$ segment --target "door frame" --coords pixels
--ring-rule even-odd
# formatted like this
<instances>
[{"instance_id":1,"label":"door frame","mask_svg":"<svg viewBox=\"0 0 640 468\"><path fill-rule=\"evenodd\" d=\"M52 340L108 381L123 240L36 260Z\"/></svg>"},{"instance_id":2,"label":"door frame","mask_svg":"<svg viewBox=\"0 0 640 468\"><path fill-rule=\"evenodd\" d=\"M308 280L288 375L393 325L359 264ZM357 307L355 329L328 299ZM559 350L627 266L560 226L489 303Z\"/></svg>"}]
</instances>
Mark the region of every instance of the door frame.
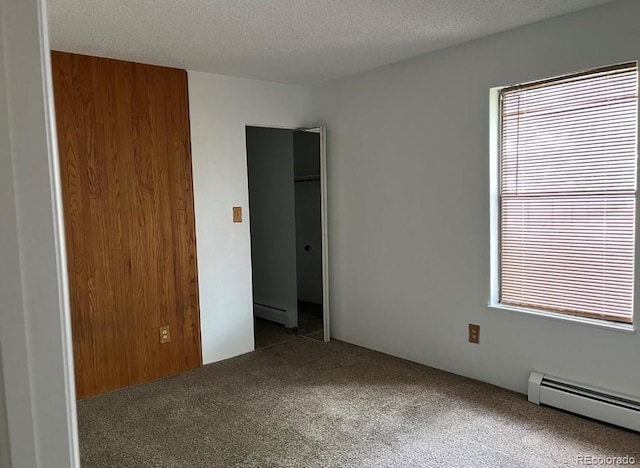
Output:
<instances>
[{"instance_id":1,"label":"door frame","mask_svg":"<svg viewBox=\"0 0 640 468\"><path fill-rule=\"evenodd\" d=\"M53 107L50 54L47 23L46 0L0 0L0 22L3 35L0 39L0 62L4 66L0 83L0 144L4 150L0 160L0 170L6 189L0 196L2 206L3 236L0 242L3 258L0 268L0 293L7 304L0 314L0 335L9 439L9 457L13 465L35 467L53 466L80 467L79 458L68 286L57 138Z\"/></svg>"},{"instance_id":2,"label":"door frame","mask_svg":"<svg viewBox=\"0 0 640 468\"><path fill-rule=\"evenodd\" d=\"M329 258L328 251L329 247L328 236L328 199L327 195L328 191L327 164L326 128L323 126L319 126L320 136L320 167L321 189L321 202L322 256L323 280L323 310L324 342L330 341L330 321L329 270Z\"/></svg>"},{"instance_id":3,"label":"door frame","mask_svg":"<svg viewBox=\"0 0 640 468\"><path fill-rule=\"evenodd\" d=\"M279 129L286 129L296 131L317 131L320 136L320 171L321 193L321 218L322 252L323 310L323 322L324 334L323 338L324 342L329 342L331 337L330 330L330 298L329 285L330 281L329 272L329 264L328 213L328 188L327 165L327 150L326 127L321 125L313 125L302 127L283 126L263 124L255 124L245 123L245 135L247 127L253 127ZM249 206L249 224L250 222L251 211Z\"/></svg>"}]
</instances>

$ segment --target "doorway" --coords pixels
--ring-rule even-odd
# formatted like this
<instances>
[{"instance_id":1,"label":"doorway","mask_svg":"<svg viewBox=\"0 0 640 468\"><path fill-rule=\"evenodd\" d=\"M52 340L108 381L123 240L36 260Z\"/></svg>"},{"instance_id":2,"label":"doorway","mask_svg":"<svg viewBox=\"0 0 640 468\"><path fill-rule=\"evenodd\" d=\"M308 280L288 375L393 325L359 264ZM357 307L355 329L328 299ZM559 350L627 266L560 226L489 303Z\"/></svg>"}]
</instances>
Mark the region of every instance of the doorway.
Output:
<instances>
[{"instance_id":1,"label":"doorway","mask_svg":"<svg viewBox=\"0 0 640 468\"><path fill-rule=\"evenodd\" d=\"M246 131L253 288L254 333L256 349L284 342L299 336L328 342L330 335L329 328L326 217L326 171L325 132L322 127L295 129L246 126Z\"/></svg>"}]
</instances>

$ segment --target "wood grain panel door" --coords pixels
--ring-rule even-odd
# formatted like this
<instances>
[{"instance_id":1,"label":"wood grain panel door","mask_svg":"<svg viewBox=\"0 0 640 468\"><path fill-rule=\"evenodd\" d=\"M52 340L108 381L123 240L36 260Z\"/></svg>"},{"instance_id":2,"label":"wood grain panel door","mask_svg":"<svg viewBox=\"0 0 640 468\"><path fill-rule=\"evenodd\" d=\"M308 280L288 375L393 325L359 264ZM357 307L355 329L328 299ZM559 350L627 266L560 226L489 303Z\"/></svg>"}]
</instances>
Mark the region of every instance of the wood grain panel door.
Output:
<instances>
[{"instance_id":1,"label":"wood grain panel door","mask_svg":"<svg viewBox=\"0 0 640 468\"><path fill-rule=\"evenodd\" d=\"M188 103L187 74L181 70L53 51L52 60L71 299L74 358L78 397L85 397L184 371L201 365L201 347ZM169 342L161 343L160 327L169 327Z\"/></svg>"}]
</instances>

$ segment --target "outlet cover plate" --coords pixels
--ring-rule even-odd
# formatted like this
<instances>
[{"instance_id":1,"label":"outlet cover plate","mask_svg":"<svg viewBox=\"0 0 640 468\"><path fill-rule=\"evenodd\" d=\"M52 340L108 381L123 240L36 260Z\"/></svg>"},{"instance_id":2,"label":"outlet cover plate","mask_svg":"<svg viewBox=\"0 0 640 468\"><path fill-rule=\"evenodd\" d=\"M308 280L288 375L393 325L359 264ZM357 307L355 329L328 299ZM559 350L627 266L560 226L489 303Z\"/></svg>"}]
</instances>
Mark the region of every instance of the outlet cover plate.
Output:
<instances>
[{"instance_id":1,"label":"outlet cover plate","mask_svg":"<svg viewBox=\"0 0 640 468\"><path fill-rule=\"evenodd\" d=\"M475 324L469 324L469 335L468 339L470 343L479 344L479 342L480 326Z\"/></svg>"},{"instance_id":2,"label":"outlet cover plate","mask_svg":"<svg viewBox=\"0 0 640 468\"><path fill-rule=\"evenodd\" d=\"M170 333L169 326L164 326L159 328L160 343L162 344L170 342Z\"/></svg>"}]
</instances>

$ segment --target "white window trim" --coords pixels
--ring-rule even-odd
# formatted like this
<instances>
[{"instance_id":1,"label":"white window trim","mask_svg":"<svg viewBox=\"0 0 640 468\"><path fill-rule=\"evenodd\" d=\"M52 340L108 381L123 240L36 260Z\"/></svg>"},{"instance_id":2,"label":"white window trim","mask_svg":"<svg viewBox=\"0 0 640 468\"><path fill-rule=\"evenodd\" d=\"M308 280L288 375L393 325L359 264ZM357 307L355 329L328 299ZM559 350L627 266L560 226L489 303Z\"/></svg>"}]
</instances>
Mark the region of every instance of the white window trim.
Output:
<instances>
[{"instance_id":1,"label":"white window trim","mask_svg":"<svg viewBox=\"0 0 640 468\"><path fill-rule=\"evenodd\" d=\"M490 134L489 147L490 153L490 268L491 272L490 277L490 294L489 305L503 307L499 302L500 287L499 232L499 213L500 167L499 160L500 156L499 145L500 123L500 93L503 87L490 88L490 114L489 118L490 126L489 130Z\"/></svg>"},{"instance_id":2,"label":"white window trim","mask_svg":"<svg viewBox=\"0 0 640 468\"><path fill-rule=\"evenodd\" d=\"M640 316L636 310L636 298L640 297L639 274L634 274L634 323L630 324L601 319L597 319L534 309L500 304L500 292L499 227L500 154L499 150L500 140L500 122L501 118L500 93L504 87L495 87L490 89L489 137L490 173L490 282L488 309L498 311L508 311L531 316L600 328L631 334L636 334L636 322L640 321ZM634 269L636 272L640 261L640 243L638 243L638 230L636 225L636 243ZM640 219L640 200L636 204L636 220Z\"/></svg>"}]
</instances>

